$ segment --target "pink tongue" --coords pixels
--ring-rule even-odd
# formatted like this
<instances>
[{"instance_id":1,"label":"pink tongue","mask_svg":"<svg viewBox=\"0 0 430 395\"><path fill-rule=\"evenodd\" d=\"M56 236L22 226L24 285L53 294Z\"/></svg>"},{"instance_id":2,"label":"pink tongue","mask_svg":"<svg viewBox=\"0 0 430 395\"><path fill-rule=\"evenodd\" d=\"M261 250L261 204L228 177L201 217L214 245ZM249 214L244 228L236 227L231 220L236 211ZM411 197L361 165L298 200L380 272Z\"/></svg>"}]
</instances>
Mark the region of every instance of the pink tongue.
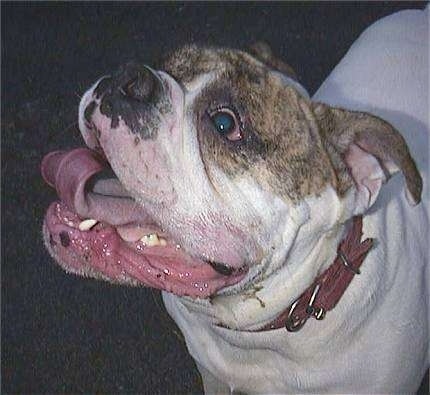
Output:
<instances>
[{"instance_id":1,"label":"pink tongue","mask_svg":"<svg viewBox=\"0 0 430 395\"><path fill-rule=\"evenodd\" d=\"M53 250L57 259L63 267L76 273L98 273L120 282L125 279L133 279L142 284L166 290L177 294L198 297L207 297L225 286L237 283L245 276L246 270L228 276L218 273L209 265L189 256L185 252L173 245L162 247L146 247L139 241L126 243L119 235L135 238L140 235L129 235L139 227L133 225L147 225L152 229L153 221L145 213L143 209L134 202L116 179L100 180L93 183L92 177L107 167L107 163L95 152L85 148L79 148L69 151L56 151L45 156L41 165L42 176L49 185L55 187L62 202L53 203L49 208L45 219L46 239ZM104 226L97 230L79 231L77 224L83 218L93 218L113 226Z\"/></svg>"},{"instance_id":2,"label":"pink tongue","mask_svg":"<svg viewBox=\"0 0 430 395\"><path fill-rule=\"evenodd\" d=\"M95 152L85 148L80 148L68 151L55 151L48 154L44 157L41 166L42 176L49 185L55 188L62 201L82 218L93 218L115 226L134 223L145 223L152 222L141 207L128 197L118 181L113 179L96 183L97 188L90 191L87 184L94 175L107 168L107 163Z\"/></svg>"}]
</instances>

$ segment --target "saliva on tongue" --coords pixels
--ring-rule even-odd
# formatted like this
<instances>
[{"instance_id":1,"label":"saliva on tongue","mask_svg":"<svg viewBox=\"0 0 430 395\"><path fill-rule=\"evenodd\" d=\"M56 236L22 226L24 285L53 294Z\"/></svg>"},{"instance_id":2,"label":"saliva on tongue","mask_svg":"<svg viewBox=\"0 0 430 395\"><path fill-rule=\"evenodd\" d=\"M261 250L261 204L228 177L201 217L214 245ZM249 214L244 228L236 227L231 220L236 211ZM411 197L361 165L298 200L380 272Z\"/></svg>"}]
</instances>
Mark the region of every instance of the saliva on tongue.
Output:
<instances>
[{"instance_id":1,"label":"saliva on tongue","mask_svg":"<svg viewBox=\"0 0 430 395\"><path fill-rule=\"evenodd\" d=\"M61 265L72 272L106 278L114 282L145 285L182 295L197 297L208 297L225 287L239 282L247 274L245 269L234 271L221 268L189 255L172 240L164 239L164 243L150 245L138 237L152 229L158 230L157 225L129 195L116 178L95 180L95 176L108 167L107 162L97 153L86 148L80 148L68 151L57 151L47 154L42 161L41 169L44 180L56 190L61 202L53 203L48 210L45 220L45 226L49 235L50 244L48 248ZM102 226L94 226L82 227L82 223L89 219L100 222Z\"/></svg>"}]
</instances>

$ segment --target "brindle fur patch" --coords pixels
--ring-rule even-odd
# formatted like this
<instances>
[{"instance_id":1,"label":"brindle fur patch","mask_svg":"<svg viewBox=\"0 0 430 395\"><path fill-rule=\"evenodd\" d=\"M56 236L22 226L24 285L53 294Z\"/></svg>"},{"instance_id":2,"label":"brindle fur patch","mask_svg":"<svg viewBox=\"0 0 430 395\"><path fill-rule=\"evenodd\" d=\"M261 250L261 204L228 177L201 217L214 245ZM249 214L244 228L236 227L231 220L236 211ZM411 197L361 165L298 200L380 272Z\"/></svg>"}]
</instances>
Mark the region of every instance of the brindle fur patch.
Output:
<instances>
[{"instance_id":1,"label":"brindle fur patch","mask_svg":"<svg viewBox=\"0 0 430 395\"><path fill-rule=\"evenodd\" d=\"M248 49L249 52L258 59L275 70L276 70L284 74L290 78L298 81L298 76L294 69L287 63L275 56L267 42L263 41L258 41L251 45Z\"/></svg>"},{"instance_id":2,"label":"brindle fur patch","mask_svg":"<svg viewBox=\"0 0 430 395\"><path fill-rule=\"evenodd\" d=\"M355 144L377 158L382 167L389 162L395 164L402 172L405 178L406 185L415 203L420 202L423 185L422 179L403 137L392 125L380 118L367 113L346 110L339 108L333 108L321 103L313 103L313 112L318 122L326 149L330 156L339 178L338 188L341 193L347 190L351 184L349 172L343 160L343 156L351 144Z\"/></svg>"},{"instance_id":3,"label":"brindle fur patch","mask_svg":"<svg viewBox=\"0 0 430 395\"><path fill-rule=\"evenodd\" d=\"M210 178L210 168L213 163L232 178L239 176L245 171L249 173L263 186L279 195L297 202L306 195L319 193L329 183L336 185L337 181L331 162L322 144L317 125L312 117L312 112L302 110L310 107L310 103L292 88L287 86L262 63L246 53L236 50L187 47L180 50L165 63L166 70L181 82L186 83L191 81L202 73L215 73L214 81L204 88L195 101L192 109L198 132L202 157ZM208 111L220 106L225 106L235 109L243 123L244 137L242 141L233 143L218 135L209 118Z\"/></svg>"},{"instance_id":4,"label":"brindle fur patch","mask_svg":"<svg viewBox=\"0 0 430 395\"><path fill-rule=\"evenodd\" d=\"M233 179L241 176L245 172L255 178L265 189L294 202L298 202L308 195L317 195L329 185L333 186L341 196L354 185L350 170L344 160L344 156L350 144L355 143L382 162L393 162L403 171L408 188L415 202L419 201L422 189L422 180L402 136L390 124L370 114L344 110L313 103L290 86L286 85L280 76L270 71L280 62L275 62L271 52L266 46L253 48L259 60L244 52L230 49L187 46L173 53L164 63L164 69L185 86L201 75L209 73L214 77L196 98L190 111L196 125L201 153L208 176L215 185L211 172L214 164ZM230 142L217 133L208 114L219 106L229 107L239 116L244 138L238 142Z\"/></svg>"}]
</instances>

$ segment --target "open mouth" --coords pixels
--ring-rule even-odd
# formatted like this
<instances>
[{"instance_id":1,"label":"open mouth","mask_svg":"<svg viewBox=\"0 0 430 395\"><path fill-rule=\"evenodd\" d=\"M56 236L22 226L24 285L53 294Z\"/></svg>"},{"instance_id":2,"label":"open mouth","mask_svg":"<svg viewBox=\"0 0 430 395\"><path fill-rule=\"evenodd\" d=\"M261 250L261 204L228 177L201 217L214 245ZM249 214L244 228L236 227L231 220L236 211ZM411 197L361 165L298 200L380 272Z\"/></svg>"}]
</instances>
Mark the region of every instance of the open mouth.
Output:
<instances>
[{"instance_id":1,"label":"open mouth","mask_svg":"<svg viewBox=\"0 0 430 395\"><path fill-rule=\"evenodd\" d=\"M247 271L247 267L233 268L222 263L212 262L190 255L157 225L156 221L147 214L144 208L132 199L116 177L101 177L110 167L100 154L86 148L79 148L69 151L58 151L49 153L42 161L41 169L43 178L48 184L56 189L60 200L51 204L46 213L43 231L46 245L51 254L66 271L81 275L104 279L117 283L148 286L168 291L178 295L204 298L213 295L219 290L237 283L243 279Z\"/></svg>"}]
</instances>

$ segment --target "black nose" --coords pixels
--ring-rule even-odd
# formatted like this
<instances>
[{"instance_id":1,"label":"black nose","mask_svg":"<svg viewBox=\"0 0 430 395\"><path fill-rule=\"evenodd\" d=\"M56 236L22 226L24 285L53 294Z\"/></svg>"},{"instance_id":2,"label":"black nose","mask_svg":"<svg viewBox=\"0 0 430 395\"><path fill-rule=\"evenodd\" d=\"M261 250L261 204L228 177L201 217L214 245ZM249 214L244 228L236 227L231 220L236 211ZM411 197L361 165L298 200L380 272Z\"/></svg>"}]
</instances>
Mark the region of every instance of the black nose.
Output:
<instances>
[{"instance_id":1,"label":"black nose","mask_svg":"<svg viewBox=\"0 0 430 395\"><path fill-rule=\"evenodd\" d=\"M128 98L143 102L149 102L154 101L162 86L160 79L156 72L144 65L140 65L133 62L127 64L121 68L118 74L119 90L121 94Z\"/></svg>"}]
</instances>

